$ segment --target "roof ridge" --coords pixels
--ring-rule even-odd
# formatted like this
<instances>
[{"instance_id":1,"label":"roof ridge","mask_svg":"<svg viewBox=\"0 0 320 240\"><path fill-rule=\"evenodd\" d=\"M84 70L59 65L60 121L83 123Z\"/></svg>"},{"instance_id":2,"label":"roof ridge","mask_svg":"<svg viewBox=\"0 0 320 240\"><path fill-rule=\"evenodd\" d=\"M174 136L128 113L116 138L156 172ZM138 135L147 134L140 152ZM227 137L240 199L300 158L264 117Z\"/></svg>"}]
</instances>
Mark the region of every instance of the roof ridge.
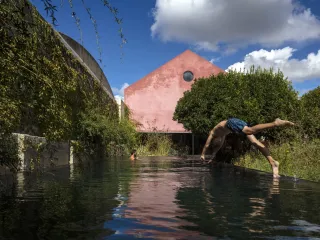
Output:
<instances>
[{"instance_id":1,"label":"roof ridge","mask_svg":"<svg viewBox=\"0 0 320 240\"><path fill-rule=\"evenodd\" d=\"M194 52L189 49L187 49L182 52L164 63L152 71L145 75L144 76L133 83L131 84L126 88L124 89L125 93L127 89L133 87L131 86L135 86L137 83L146 78L150 75L154 73L156 71L160 69L166 65L180 57L185 54L189 52L198 57L208 62L214 66L212 67L214 67L222 71L226 71L225 70L217 66L206 59L198 54Z\"/></svg>"}]
</instances>

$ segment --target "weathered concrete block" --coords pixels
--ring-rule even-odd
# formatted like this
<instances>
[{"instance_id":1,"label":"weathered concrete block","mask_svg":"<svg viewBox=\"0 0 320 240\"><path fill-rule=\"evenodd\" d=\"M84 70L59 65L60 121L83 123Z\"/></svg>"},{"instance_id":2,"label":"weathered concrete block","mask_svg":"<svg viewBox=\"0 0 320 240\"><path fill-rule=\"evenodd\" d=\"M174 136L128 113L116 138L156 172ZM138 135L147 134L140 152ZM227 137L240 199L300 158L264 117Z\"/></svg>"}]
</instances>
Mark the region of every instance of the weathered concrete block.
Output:
<instances>
[{"instance_id":1,"label":"weathered concrete block","mask_svg":"<svg viewBox=\"0 0 320 240\"><path fill-rule=\"evenodd\" d=\"M73 146L76 142L75 141L61 142L49 142L43 137L34 136L25 134L14 133L13 135L17 138L18 146L19 157L21 161L19 167L23 170L29 170L37 168L44 168L64 165L73 164L79 161L75 155Z\"/></svg>"}]
</instances>

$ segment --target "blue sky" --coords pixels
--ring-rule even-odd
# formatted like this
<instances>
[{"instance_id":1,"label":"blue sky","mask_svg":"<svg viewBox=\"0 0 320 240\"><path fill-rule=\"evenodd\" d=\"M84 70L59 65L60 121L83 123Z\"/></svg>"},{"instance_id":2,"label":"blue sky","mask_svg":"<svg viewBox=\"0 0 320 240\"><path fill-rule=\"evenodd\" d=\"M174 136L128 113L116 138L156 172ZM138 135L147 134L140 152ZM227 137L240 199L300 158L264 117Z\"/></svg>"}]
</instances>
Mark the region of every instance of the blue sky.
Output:
<instances>
[{"instance_id":1,"label":"blue sky","mask_svg":"<svg viewBox=\"0 0 320 240\"><path fill-rule=\"evenodd\" d=\"M281 70L292 80L294 88L303 93L320 85L320 1L316 0L293 1L289 0L258 0L254 1L240 0L235 1L227 0L141 0L137 1L129 0L111 0L110 3L119 10L119 17L123 19L123 32L128 42L122 49L118 45L122 42L118 34L119 25L116 24L112 15L107 8L103 6L101 0L84 0L85 4L91 11L98 24L98 32L100 36L100 45L102 49L102 61L101 66L113 89L115 95L123 94L123 87L133 83L184 51L189 49L224 69L232 68L239 69L253 64L268 68L272 66ZM98 60L99 55L94 28L85 9L80 1L73 0L75 10L80 20L80 24L83 35L83 44L90 53ZM80 42L80 34L71 15L71 10L67 0L51 0L54 4L58 5L56 16L59 25L55 28ZM45 12L43 4L40 0L33 0L32 2L46 19L50 21ZM121 52L125 53L121 61Z\"/></svg>"}]
</instances>

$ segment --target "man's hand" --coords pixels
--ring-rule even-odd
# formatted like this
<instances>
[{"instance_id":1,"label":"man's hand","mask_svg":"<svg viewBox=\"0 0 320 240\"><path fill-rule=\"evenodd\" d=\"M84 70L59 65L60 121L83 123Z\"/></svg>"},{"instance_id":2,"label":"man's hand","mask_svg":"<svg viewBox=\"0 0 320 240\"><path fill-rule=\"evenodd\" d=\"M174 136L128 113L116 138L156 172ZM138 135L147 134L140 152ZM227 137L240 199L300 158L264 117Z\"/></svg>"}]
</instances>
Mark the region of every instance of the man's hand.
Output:
<instances>
[{"instance_id":1,"label":"man's hand","mask_svg":"<svg viewBox=\"0 0 320 240\"><path fill-rule=\"evenodd\" d=\"M205 161L205 156L203 155L201 155L200 160Z\"/></svg>"}]
</instances>

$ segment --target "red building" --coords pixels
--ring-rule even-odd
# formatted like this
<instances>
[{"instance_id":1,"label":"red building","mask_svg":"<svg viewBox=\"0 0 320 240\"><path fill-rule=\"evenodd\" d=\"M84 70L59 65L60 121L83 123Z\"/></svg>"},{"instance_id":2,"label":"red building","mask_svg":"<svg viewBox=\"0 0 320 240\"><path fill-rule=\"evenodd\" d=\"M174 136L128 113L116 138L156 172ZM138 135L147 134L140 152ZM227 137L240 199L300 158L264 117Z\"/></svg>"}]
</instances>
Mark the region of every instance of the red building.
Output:
<instances>
[{"instance_id":1,"label":"red building","mask_svg":"<svg viewBox=\"0 0 320 240\"><path fill-rule=\"evenodd\" d=\"M202 77L208 77L213 74L217 74L225 71L210 62L189 50L187 50L182 53L125 89L124 94L124 102L131 111L133 119L142 125L137 130L140 132L154 132L179 133L189 133L184 129L183 125L172 120L177 102L183 95L185 91L190 90L195 79Z\"/></svg>"}]
</instances>

